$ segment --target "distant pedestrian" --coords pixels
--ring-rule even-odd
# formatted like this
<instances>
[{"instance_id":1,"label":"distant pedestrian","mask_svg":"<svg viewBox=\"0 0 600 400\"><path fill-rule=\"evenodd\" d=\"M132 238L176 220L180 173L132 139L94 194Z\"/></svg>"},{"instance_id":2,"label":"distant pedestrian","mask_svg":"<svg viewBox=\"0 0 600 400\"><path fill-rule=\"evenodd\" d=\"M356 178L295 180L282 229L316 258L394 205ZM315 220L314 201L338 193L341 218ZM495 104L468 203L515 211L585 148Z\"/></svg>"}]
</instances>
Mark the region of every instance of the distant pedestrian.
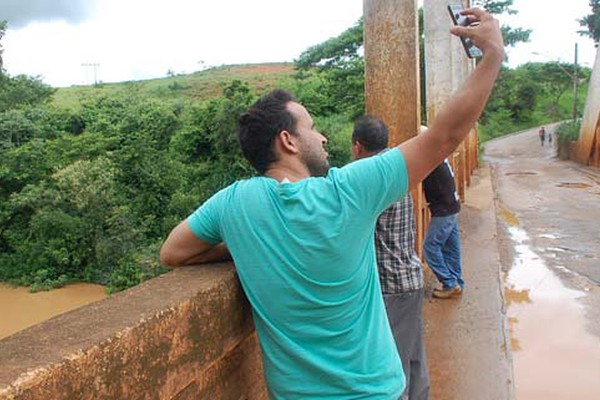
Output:
<instances>
[{"instance_id":1,"label":"distant pedestrian","mask_svg":"<svg viewBox=\"0 0 600 400\"><path fill-rule=\"evenodd\" d=\"M548 138L548 142L550 146L552 143L552 133L550 132L547 133Z\"/></svg>"},{"instance_id":2,"label":"distant pedestrian","mask_svg":"<svg viewBox=\"0 0 600 400\"><path fill-rule=\"evenodd\" d=\"M544 143L546 138L546 134L545 127L542 126L539 130L538 132L542 148L544 145Z\"/></svg>"}]
</instances>

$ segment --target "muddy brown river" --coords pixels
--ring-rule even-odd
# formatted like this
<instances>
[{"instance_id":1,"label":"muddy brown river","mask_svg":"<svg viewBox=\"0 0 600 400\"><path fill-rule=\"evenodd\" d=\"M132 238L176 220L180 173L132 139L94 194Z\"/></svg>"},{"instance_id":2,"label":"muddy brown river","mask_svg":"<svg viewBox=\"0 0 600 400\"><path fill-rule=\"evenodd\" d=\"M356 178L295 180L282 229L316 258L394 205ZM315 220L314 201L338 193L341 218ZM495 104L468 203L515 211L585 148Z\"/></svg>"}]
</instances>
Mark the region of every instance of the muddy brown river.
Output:
<instances>
[{"instance_id":1,"label":"muddy brown river","mask_svg":"<svg viewBox=\"0 0 600 400\"><path fill-rule=\"evenodd\" d=\"M46 320L54 316L102 299L107 297L104 286L82 283L73 284L62 288L36 293L30 293L28 289L22 287L16 288L0 283L0 339Z\"/></svg>"}]
</instances>

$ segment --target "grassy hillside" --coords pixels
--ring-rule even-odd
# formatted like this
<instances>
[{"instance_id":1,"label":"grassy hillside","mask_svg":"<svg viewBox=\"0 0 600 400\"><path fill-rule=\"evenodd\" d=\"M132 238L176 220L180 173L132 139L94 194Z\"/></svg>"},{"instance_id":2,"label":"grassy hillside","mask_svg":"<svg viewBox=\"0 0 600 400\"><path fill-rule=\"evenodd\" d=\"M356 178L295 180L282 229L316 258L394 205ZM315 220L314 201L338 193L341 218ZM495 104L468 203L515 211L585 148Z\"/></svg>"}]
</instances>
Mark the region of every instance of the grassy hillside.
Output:
<instances>
[{"instance_id":1,"label":"grassy hillside","mask_svg":"<svg viewBox=\"0 0 600 400\"><path fill-rule=\"evenodd\" d=\"M83 86L74 86L67 88L60 88L54 96L53 103L56 107L75 109L80 105L82 100L98 96L115 94L122 91L130 92L135 91L144 96L158 98L166 100L195 100L202 101L221 96L223 87L234 80L241 80L249 83L251 87L255 89L258 94L276 87L289 80L294 72L294 67L292 63L272 63L270 64L257 64L222 66L200 71L186 75L180 75L158 79Z\"/></svg>"}]
</instances>

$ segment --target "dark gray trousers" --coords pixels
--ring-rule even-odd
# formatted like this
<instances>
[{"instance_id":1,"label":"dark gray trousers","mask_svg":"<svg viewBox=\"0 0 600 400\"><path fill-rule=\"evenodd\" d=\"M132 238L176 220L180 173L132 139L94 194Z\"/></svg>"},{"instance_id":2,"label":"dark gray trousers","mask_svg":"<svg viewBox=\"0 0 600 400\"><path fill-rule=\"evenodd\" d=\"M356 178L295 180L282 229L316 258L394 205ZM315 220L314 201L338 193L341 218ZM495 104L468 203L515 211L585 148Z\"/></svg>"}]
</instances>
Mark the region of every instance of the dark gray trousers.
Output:
<instances>
[{"instance_id":1,"label":"dark gray trousers","mask_svg":"<svg viewBox=\"0 0 600 400\"><path fill-rule=\"evenodd\" d=\"M401 360L406 378L407 385L405 391L399 399L406 400L427 400L429 396L429 377L423 337L424 332L422 316L422 307L424 290L420 289L411 292L392 294L383 294L388 317Z\"/></svg>"}]
</instances>

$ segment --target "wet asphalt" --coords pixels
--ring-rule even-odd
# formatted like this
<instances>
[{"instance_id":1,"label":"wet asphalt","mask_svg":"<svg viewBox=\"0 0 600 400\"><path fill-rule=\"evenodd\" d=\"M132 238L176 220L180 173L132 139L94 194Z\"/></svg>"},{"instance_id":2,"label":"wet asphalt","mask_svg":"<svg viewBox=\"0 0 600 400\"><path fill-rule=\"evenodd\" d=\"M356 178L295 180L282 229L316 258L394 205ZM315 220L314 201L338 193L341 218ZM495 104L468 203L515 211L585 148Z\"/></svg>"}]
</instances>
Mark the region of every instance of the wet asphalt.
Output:
<instances>
[{"instance_id":1,"label":"wet asphalt","mask_svg":"<svg viewBox=\"0 0 600 400\"><path fill-rule=\"evenodd\" d=\"M431 291L437 282L429 273L424 309L426 341L431 377L431 400L494 400L498 399L543 400L575 398L583 400L600 399L600 267L600 170L556 158L556 141L541 147L536 128L486 143L483 161L466 193L460 219L464 275L468 287L461 298L450 300L432 299ZM548 126L552 133L556 126Z\"/></svg>"}]
</instances>

